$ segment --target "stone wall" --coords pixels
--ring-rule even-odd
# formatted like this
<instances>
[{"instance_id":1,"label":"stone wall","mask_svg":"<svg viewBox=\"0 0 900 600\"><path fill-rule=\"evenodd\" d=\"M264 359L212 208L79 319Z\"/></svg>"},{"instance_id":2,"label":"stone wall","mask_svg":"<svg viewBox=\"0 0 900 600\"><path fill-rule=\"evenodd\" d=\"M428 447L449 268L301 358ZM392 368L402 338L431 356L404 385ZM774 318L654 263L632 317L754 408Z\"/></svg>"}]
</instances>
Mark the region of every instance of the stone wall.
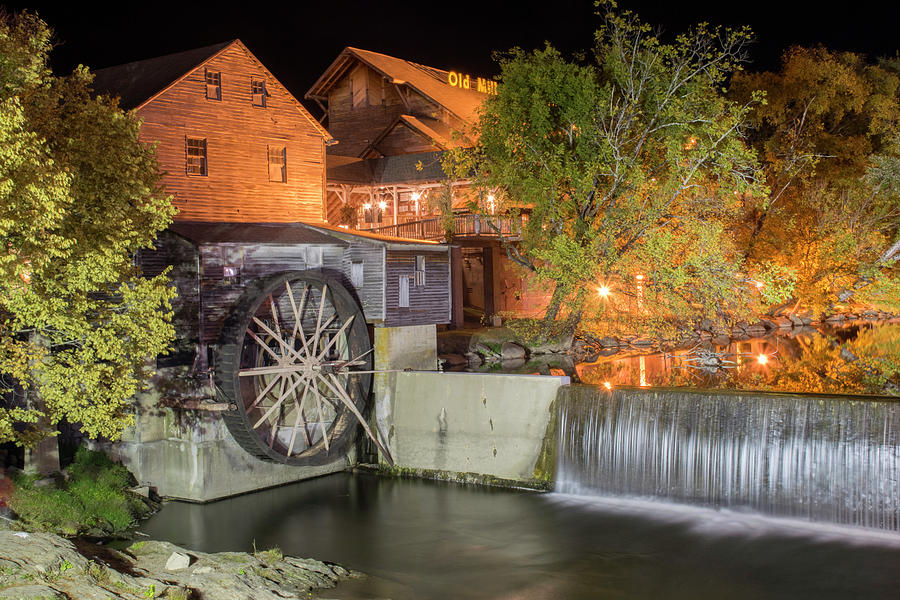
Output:
<instances>
[{"instance_id":1,"label":"stone wall","mask_svg":"<svg viewBox=\"0 0 900 600\"><path fill-rule=\"evenodd\" d=\"M135 425L127 430L121 439L105 449L112 458L121 461L135 476L140 484L155 487L161 496L199 502L204 502L306 479L347 469L355 460L355 455L340 457L330 464L317 467L294 467L262 461L248 454L232 438L220 416L213 412L161 407L161 399L171 393L170 382L190 382L182 368L159 369L154 388L135 397ZM188 391L180 388L182 394Z\"/></svg>"}]
</instances>

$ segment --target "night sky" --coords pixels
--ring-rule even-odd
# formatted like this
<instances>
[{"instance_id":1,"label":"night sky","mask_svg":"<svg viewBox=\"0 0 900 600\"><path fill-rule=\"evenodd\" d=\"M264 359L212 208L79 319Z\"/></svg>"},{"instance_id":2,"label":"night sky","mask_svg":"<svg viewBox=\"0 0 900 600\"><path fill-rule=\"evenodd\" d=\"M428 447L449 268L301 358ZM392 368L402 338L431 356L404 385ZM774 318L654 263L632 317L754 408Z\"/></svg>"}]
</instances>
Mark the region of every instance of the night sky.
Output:
<instances>
[{"instance_id":1,"label":"night sky","mask_svg":"<svg viewBox=\"0 0 900 600\"><path fill-rule=\"evenodd\" d=\"M63 73L80 63L100 68L239 38L300 99L345 45L351 45L396 56L440 68L490 76L497 71L491 52L517 46L532 49L548 40L567 54L589 48L598 22L592 0L561 0L506 2L439 1L397 2L374 0L363 2L332 0L277 2L242 2L237 9L186 0L179 4L131 0L112 4L78 2L4 4L7 10L33 9L55 29L59 44L53 54L53 68ZM636 11L643 20L661 28L664 35L677 33L697 21L728 25L751 25L757 37L749 69L776 68L781 52L791 44L812 45L821 43L832 49L858 51L874 57L895 54L900 47L900 3L863 0L845 3L843 11L825 8L826 2L723 1L711 2L623 0L619 5Z\"/></svg>"}]
</instances>

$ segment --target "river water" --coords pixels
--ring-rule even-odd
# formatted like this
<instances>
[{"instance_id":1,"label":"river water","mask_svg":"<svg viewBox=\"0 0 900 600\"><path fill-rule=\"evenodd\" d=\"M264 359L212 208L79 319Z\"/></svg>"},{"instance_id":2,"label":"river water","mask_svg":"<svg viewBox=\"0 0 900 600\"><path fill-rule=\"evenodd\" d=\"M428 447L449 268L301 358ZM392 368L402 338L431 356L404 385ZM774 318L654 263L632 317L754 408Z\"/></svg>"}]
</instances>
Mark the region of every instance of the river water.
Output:
<instances>
[{"instance_id":1,"label":"river water","mask_svg":"<svg viewBox=\"0 0 900 600\"><path fill-rule=\"evenodd\" d=\"M322 594L322 598L461 599L756 599L800 598L833 599L897 598L900 587L900 535L889 532L766 517L751 513L682 506L663 503L469 486L430 481L381 478L363 473L343 473L204 505L170 502L143 526L144 533L200 551L244 551L278 546L287 554L336 562L371 575L367 580L343 584Z\"/></svg>"}]
</instances>

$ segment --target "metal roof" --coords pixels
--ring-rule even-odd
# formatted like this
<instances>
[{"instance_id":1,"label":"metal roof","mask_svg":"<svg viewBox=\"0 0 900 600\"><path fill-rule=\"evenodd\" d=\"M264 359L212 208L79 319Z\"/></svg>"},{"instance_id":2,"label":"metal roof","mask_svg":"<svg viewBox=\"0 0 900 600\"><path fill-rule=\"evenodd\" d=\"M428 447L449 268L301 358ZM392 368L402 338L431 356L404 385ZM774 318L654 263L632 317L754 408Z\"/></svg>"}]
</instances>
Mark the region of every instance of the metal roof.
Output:
<instances>
[{"instance_id":1,"label":"metal roof","mask_svg":"<svg viewBox=\"0 0 900 600\"><path fill-rule=\"evenodd\" d=\"M170 225L169 229L195 243L200 244L235 243L278 244L309 244L347 246L347 242L302 223L220 223L198 222L177 222Z\"/></svg>"}]
</instances>

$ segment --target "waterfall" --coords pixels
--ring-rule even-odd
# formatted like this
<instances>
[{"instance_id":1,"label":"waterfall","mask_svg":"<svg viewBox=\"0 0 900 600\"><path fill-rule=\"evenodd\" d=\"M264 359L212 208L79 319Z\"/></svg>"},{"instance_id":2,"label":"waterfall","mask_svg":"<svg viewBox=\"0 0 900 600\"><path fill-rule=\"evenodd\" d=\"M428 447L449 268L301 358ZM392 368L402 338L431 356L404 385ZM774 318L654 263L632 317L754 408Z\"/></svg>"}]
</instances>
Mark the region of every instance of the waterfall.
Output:
<instances>
[{"instance_id":1,"label":"waterfall","mask_svg":"<svg viewBox=\"0 0 900 600\"><path fill-rule=\"evenodd\" d=\"M733 510L747 510L808 520L900 531L900 405L899 401L749 393L633 389L608 391L592 386L572 386L562 389L559 396L556 491L569 494L640 497Z\"/></svg>"}]
</instances>

